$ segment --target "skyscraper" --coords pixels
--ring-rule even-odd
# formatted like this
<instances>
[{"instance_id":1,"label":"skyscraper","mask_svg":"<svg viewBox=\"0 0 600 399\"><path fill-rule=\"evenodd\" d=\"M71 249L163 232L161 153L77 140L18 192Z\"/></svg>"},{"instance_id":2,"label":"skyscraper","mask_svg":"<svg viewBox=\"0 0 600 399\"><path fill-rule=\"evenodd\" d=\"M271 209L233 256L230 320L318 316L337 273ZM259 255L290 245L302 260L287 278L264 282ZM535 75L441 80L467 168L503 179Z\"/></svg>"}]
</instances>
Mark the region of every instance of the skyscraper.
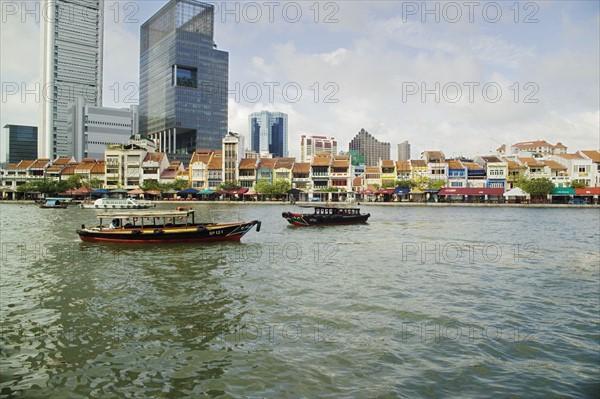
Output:
<instances>
[{"instance_id":1,"label":"skyscraper","mask_svg":"<svg viewBox=\"0 0 600 399\"><path fill-rule=\"evenodd\" d=\"M358 151L365 159L365 166L375 166L379 165L379 159L390 160L390 142L380 142L364 129L361 129L349 144L349 151Z\"/></svg>"},{"instance_id":2,"label":"skyscraper","mask_svg":"<svg viewBox=\"0 0 600 399\"><path fill-rule=\"evenodd\" d=\"M253 113L249 115L249 130L251 145L250 149L259 153L262 151L267 151L275 157L288 157L288 115L280 112L274 112L262 111Z\"/></svg>"},{"instance_id":3,"label":"skyscraper","mask_svg":"<svg viewBox=\"0 0 600 399\"><path fill-rule=\"evenodd\" d=\"M103 0L43 0L41 6L45 11L41 23L42 45L40 118L38 140L38 157L53 158L60 156L72 156L73 145L67 133L67 115L68 105L78 97L84 98L87 104L101 105L103 52Z\"/></svg>"},{"instance_id":4,"label":"skyscraper","mask_svg":"<svg viewBox=\"0 0 600 399\"><path fill-rule=\"evenodd\" d=\"M147 134L158 141L160 151L172 154L192 154L197 148L217 150L221 148L221 141L227 133L228 97L228 53L217 49L213 40L214 28L214 6L194 0L172 0L141 26L140 67L139 128L141 133ZM172 159L178 157L168 156Z\"/></svg>"},{"instance_id":5,"label":"skyscraper","mask_svg":"<svg viewBox=\"0 0 600 399\"><path fill-rule=\"evenodd\" d=\"M405 141L405 142L398 144L398 160L399 162L406 161L410 160L411 154L411 147L408 141Z\"/></svg>"}]
</instances>

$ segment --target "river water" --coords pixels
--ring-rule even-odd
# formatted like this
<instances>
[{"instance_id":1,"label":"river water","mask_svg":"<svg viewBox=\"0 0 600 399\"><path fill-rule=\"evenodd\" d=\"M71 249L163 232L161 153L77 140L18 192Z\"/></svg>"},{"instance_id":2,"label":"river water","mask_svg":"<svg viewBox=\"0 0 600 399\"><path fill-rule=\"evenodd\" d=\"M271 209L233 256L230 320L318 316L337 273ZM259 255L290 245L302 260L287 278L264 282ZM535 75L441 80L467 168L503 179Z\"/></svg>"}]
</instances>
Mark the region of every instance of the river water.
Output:
<instances>
[{"instance_id":1,"label":"river water","mask_svg":"<svg viewBox=\"0 0 600 399\"><path fill-rule=\"evenodd\" d=\"M238 243L204 245L130 246L80 243L74 229L95 221L95 211L72 208L64 210L40 209L32 205L2 204L0 208L1 267L0 272L0 398L302 398L575 397L598 397L600 390L600 212L596 209L432 207L362 207L372 215L368 225L317 228L292 228L281 218L281 212L298 208L281 205L193 205L200 220L260 219L262 231L252 230Z\"/></svg>"}]
</instances>

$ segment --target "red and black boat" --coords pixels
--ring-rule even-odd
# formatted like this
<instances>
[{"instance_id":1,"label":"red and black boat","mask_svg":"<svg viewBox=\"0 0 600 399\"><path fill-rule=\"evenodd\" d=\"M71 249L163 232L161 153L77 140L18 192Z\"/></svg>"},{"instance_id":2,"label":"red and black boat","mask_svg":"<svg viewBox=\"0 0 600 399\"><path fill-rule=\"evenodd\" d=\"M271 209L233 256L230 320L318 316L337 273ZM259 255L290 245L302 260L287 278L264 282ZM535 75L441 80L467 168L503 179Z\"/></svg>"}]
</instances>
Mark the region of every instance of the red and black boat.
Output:
<instances>
[{"instance_id":1,"label":"red and black boat","mask_svg":"<svg viewBox=\"0 0 600 399\"><path fill-rule=\"evenodd\" d=\"M331 207L321 207L315 206L313 207L308 207L315 210L311 213L299 213L285 212L281 214L289 223L295 226L307 226L330 225L342 225L349 224L366 223L371 214L361 214L359 208Z\"/></svg>"},{"instance_id":2,"label":"red and black boat","mask_svg":"<svg viewBox=\"0 0 600 399\"><path fill-rule=\"evenodd\" d=\"M81 240L87 242L143 243L202 242L231 241L238 241L256 225L256 232L260 231L261 222L257 220L246 222L216 223L195 223L194 218L194 210L176 210L174 211L147 211L103 213L96 215L100 221L99 226L89 227L83 225L77 232ZM109 225L102 224L106 219L111 221Z\"/></svg>"}]
</instances>

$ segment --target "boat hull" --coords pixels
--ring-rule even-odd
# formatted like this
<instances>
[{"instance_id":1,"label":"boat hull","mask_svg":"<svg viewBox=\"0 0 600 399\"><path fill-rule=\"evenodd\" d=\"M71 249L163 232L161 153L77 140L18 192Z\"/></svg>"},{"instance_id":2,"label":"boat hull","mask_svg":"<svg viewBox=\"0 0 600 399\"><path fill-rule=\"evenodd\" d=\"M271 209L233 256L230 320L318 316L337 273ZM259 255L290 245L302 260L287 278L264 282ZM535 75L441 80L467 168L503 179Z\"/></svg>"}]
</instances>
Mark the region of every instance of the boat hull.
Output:
<instances>
[{"instance_id":1,"label":"boat hull","mask_svg":"<svg viewBox=\"0 0 600 399\"><path fill-rule=\"evenodd\" d=\"M320 226L348 225L353 224L361 224L366 223L371 214L344 216L321 216L315 215L286 212L281 215L292 225L297 227Z\"/></svg>"},{"instance_id":2,"label":"boat hull","mask_svg":"<svg viewBox=\"0 0 600 399\"><path fill-rule=\"evenodd\" d=\"M137 243L147 243L151 244L164 243L191 243L233 241L238 241L255 226L257 226L257 231L260 231L260 221L247 222L220 224L206 224L187 226L166 227L156 226L141 228L113 229L84 228L76 230L81 240L85 242Z\"/></svg>"}]
</instances>

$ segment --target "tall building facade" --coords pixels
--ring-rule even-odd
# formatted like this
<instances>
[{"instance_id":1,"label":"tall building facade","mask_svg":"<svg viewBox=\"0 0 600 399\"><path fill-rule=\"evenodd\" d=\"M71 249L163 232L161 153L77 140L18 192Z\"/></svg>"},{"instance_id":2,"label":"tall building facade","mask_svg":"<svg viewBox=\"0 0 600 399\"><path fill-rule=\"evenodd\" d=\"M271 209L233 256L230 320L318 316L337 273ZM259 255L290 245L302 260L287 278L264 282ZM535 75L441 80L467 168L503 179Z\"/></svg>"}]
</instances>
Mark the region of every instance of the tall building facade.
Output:
<instances>
[{"instance_id":1,"label":"tall building facade","mask_svg":"<svg viewBox=\"0 0 600 399\"><path fill-rule=\"evenodd\" d=\"M390 160L390 151L391 147L389 142L380 142L373 136L364 129L361 129L349 144L349 151L356 151L362 155L366 166L379 166L379 159Z\"/></svg>"},{"instance_id":2,"label":"tall building facade","mask_svg":"<svg viewBox=\"0 0 600 399\"><path fill-rule=\"evenodd\" d=\"M67 131L67 115L69 103L73 102L78 97L83 97L88 104L101 105L102 99L103 47L103 12L104 2L100 0L42 0L41 8L44 12L44 16L41 20L42 53L41 70L41 93L39 131L37 144L39 157L54 158L61 156L71 157L73 144L70 140Z\"/></svg>"},{"instance_id":3,"label":"tall building facade","mask_svg":"<svg viewBox=\"0 0 600 399\"><path fill-rule=\"evenodd\" d=\"M249 115L249 130L251 145L250 149L256 152L267 151L275 157L288 157L288 115L280 112L274 112L263 111L253 113Z\"/></svg>"},{"instance_id":4,"label":"tall building facade","mask_svg":"<svg viewBox=\"0 0 600 399\"><path fill-rule=\"evenodd\" d=\"M221 148L221 142L227 133L228 103L228 71L229 53L217 49L213 40L214 30L214 6L194 0L171 0L147 21L141 26L140 65L139 121L139 131L157 140L160 151L172 154L192 154L197 148L217 150ZM169 156L169 159L177 159L177 156Z\"/></svg>"},{"instance_id":5,"label":"tall building facade","mask_svg":"<svg viewBox=\"0 0 600 399\"><path fill-rule=\"evenodd\" d=\"M323 152L328 152L332 157L337 155L337 141L332 137L328 138L324 136L308 136L302 135L300 141L300 162L312 162L315 154Z\"/></svg>"},{"instance_id":6,"label":"tall building facade","mask_svg":"<svg viewBox=\"0 0 600 399\"><path fill-rule=\"evenodd\" d=\"M17 163L22 160L32 160L38 158L37 144L38 142L38 128L34 126L14 125L8 124L4 126L5 131L1 148L2 152L0 155L0 163L8 162L9 163Z\"/></svg>"},{"instance_id":7,"label":"tall building facade","mask_svg":"<svg viewBox=\"0 0 600 399\"><path fill-rule=\"evenodd\" d=\"M126 144L135 132L134 127L137 110L137 106L133 105L128 109L121 109L95 106L86 104L83 98L79 98L74 102L70 104L68 112L68 135L72 143L72 155L77 160L88 158L103 159L107 146L114 144Z\"/></svg>"},{"instance_id":8,"label":"tall building facade","mask_svg":"<svg viewBox=\"0 0 600 399\"><path fill-rule=\"evenodd\" d=\"M398 160L399 162L406 161L410 160L411 156L411 147L408 141L404 141L403 143L398 144Z\"/></svg>"},{"instance_id":9,"label":"tall building facade","mask_svg":"<svg viewBox=\"0 0 600 399\"><path fill-rule=\"evenodd\" d=\"M239 133L229 132L222 141L222 152L223 156L222 169L222 177L224 182L233 182L239 180L239 172L238 165L242 160L244 153L244 136L237 134Z\"/></svg>"}]
</instances>

